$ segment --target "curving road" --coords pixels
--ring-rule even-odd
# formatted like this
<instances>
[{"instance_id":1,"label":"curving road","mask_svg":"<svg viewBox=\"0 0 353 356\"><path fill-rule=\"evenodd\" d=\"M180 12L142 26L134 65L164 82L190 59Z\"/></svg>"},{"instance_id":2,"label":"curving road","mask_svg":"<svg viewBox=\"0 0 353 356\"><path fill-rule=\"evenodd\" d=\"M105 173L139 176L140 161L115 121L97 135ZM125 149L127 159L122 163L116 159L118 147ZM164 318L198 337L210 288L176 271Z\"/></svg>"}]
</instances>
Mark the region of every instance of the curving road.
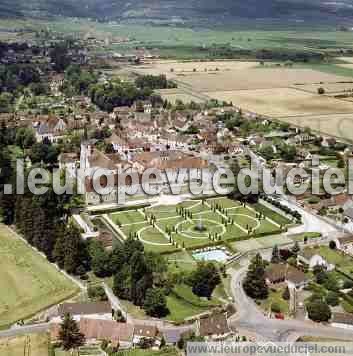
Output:
<instances>
[{"instance_id":1,"label":"curving road","mask_svg":"<svg viewBox=\"0 0 353 356\"><path fill-rule=\"evenodd\" d=\"M349 330L327 326L310 321L288 320L283 320L271 319L265 316L251 299L247 297L242 287L242 282L246 273L247 267L244 267L239 270L230 269L232 275L231 288L235 302L234 302L237 312L234 316L229 319L229 326L234 329L240 328L248 330L255 333L266 340L277 341L292 341L301 336L308 336L328 338L343 340L351 340L353 337L353 330Z\"/></svg>"}]
</instances>

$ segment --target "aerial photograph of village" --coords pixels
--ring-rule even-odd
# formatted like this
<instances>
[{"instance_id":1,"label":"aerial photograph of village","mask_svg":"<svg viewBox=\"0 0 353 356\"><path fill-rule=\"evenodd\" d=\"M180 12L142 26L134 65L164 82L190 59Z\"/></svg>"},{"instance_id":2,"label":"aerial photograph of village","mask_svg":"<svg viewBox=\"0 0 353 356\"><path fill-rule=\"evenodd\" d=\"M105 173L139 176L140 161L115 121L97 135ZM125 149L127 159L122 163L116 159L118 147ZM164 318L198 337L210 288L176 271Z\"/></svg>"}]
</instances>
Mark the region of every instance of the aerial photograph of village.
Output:
<instances>
[{"instance_id":1,"label":"aerial photograph of village","mask_svg":"<svg viewBox=\"0 0 353 356\"><path fill-rule=\"evenodd\" d=\"M319 0L178 0L0 0L0 356L108 356L267 355L353 355L353 0L334 2ZM280 345L291 346L285 352Z\"/></svg>"}]
</instances>

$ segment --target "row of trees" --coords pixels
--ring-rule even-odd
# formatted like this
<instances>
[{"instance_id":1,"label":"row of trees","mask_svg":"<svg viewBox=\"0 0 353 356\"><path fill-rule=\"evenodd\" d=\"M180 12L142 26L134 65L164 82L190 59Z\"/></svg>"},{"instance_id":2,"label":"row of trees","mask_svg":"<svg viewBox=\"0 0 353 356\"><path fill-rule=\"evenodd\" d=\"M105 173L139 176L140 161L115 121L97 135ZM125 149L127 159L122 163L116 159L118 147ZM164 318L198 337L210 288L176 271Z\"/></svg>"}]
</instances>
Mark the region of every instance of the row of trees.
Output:
<instances>
[{"instance_id":1,"label":"row of trees","mask_svg":"<svg viewBox=\"0 0 353 356\"><path fill-rule=\"evenodd\" d=\"M70 223L70 211L72 206L76 206L81 202L77 196L66 194L58 195L54 193L52 184L47 185L48 191L42 195L33 195L28 189L25 183L24 194L4 194L4 185L9 184L16 187L16 171L14 151L18 150L22 152L31 146L40 153L45 152L46 144L32 144L33 140L30 133L21 129L17 130L8 129L4 126L0 127L0 164L3 168L0 173L0 206L3 222L10 225L15 224L17 229L30 244L45 254L50 261L56 262L69 273L76 274L83 274L89 267L89 257L84 242L82 242L79 229ZM27 173L25 169L25 182ZM39 156L38 160L43 157Z\"/></svg>"},{"instance_id":2,"label":"row of trees","mask_svg":"<svg viewBox=\"0 0 353 356\"><path fill-rule=\"evenodd\" d=\"M155 75L141 75L135 80L135 84L138 88L143 89L149 89L153 90L158 89L164 89L175 88L178 86L173 81L169 81L165 75L153 76Z\"/></svg>"}]
</instances>

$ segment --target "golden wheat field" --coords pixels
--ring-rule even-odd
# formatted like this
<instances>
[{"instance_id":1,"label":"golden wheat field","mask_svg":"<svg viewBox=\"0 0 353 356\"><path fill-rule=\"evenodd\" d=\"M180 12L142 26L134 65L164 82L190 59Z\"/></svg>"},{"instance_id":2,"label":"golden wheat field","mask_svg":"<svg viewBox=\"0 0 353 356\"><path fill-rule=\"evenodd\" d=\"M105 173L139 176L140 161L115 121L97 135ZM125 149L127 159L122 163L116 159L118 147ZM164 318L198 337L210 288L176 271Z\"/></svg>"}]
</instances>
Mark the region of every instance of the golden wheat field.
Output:
<instances>
[{"instance_id":1,"label":"golden wheat field","mask_svg":"<svg viewBox=\"0 0 353 356\"><path fill-rule=\"evenodd\" d=\"M232 101L234 105L239 106L246 110L274 117L312 115L322 114L353 113L353 104L349 102L306 92L289 88L277 88L273 89L241 90L234 91L206 92L205 94L213 97L217 99L229 102Z\"/></svg>"}]
</instances>

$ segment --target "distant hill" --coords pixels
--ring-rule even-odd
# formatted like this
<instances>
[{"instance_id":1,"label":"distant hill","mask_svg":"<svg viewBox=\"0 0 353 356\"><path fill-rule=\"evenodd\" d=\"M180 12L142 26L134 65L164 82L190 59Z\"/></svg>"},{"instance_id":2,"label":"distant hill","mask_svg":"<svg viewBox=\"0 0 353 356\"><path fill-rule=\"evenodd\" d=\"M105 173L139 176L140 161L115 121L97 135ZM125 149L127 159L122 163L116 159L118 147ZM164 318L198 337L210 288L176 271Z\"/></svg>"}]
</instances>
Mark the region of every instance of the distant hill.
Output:
<instances>
[{"instance_id":1,"label":"distant hill","mask_svg":"<svg viewBox=\"0 0 353 356\"><path fill-rule=\"evenodd\" d=\"M309 20L315 22L332 22L353 19L353 0L328 1L324 0L202 0L69 0L0 0L0 16L5 17L20 16L43 17L57 16L86 17L107 20L155 21L197 23L231 23L237 19L294 20Z\"/></svg>"}]
</instances>

